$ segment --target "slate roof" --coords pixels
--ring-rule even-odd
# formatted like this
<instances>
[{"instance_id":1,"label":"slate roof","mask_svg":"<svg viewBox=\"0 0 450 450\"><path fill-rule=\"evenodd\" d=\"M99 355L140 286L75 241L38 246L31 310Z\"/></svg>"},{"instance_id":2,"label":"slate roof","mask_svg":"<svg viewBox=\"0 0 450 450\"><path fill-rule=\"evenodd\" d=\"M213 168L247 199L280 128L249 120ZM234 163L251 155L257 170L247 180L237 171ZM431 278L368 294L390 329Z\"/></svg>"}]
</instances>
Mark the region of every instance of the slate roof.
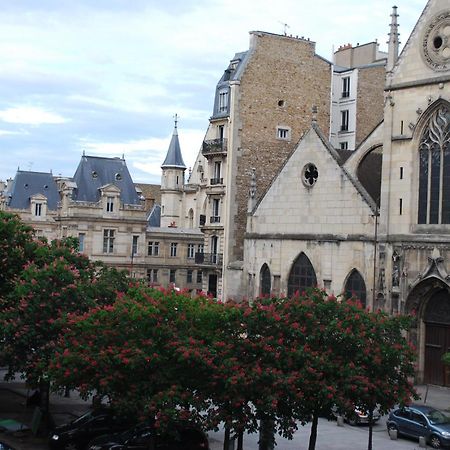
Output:
<instances>
[{"instance_id":1,"label":"slate roof","mask_svg":"<svg viewBox=\"0 0 450 450\"><path fill-rule=\"evenodd\" d=\"M161 219L161 207L159 204L155 204L150 213L147 219L147 220L149 227L159 228L160 227Z\"/></svg>"},{"instance_id":2,"label":"slate roof","mask_svg":"<svg viewBox=\"0 0 450 450\"><path fill-rule=\"evenodd\" d=\"M95 202L99 201L101 195L100 188L108 184L113 184L121 190L120 196L121 200L124 204L140 205L141 202L126 164L125 160L121 158L110 158L89 156L83 155L73 178L76 183L77 187L74 191L72 198L75 201L80 201Z\"/></svg>"},{"instance_id":3,"label":"slate roof","mask_svg":"<svg viewBox=\"0 0 450 450\"><path fill-rule=\"evenodd\" d=\"M28 209L30 206L30 198L37 194L43 194L47 199L47 208L50 210L56 210L59 199L58 188L52 173L24 171L18 170L13 181L12 180L11 186L6 193L7 197L9 197L8 206L15 209Z\"/></svg>"},{"instance_id":4,"label":"slate roof","mask_svg":"<svg viewBox=\"0 0 450 450\"><path fill-rule=\"evenodd\" d=\"M161 167L162 168L175 168L186 169L182 156L178 137L178 133L176 123L174 129L174 130L166 157Z\"/></svg>"}]
</instances>

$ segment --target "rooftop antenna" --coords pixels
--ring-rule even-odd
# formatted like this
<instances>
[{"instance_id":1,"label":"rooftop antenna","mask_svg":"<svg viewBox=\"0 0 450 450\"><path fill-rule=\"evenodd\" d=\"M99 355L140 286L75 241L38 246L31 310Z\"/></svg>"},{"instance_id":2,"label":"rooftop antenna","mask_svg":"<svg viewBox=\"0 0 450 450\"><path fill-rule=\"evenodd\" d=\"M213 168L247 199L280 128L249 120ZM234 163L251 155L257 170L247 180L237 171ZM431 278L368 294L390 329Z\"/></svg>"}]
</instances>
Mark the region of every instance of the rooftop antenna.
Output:
<instances>
[{"instance_id":1,"label":"rooftop antenna","mask_svg":"<svg viewBox=\"0 0 450 450\"><path fill-rule=\"evenodd\" d=\"M286 37L287 33L287 29L290 28L290 25L281 21L278 22L283 25L283 33Z\"/></svg>"}]
</instances>

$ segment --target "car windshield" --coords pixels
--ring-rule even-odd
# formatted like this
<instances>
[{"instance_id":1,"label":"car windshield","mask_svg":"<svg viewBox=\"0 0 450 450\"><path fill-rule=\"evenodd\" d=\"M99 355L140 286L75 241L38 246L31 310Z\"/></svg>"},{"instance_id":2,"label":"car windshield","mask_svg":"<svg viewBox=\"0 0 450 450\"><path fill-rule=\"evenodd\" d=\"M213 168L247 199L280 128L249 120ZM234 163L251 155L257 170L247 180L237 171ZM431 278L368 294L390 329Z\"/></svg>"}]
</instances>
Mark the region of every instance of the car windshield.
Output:
<instances>
[{"instance_id":1,"label":"car windshield","mask_svg":"<svg viewBox=\"0 0 450 450\"><path fill-rule=\"evenodd\" d=\"M445 415L439 411L438 410L435 410L431 411L426 415L431 424L443 424L450 423L450 418Z\"/></svg>"},{"instance_id":2,"label":"car windshield","mask_svg":"<svg viewBox=\"0 0 450 450\"><path fill-rule=\"evenodd\" d=\"M81 425L88 422L92 419L92 412L90 411L86 413L74 420L72 423L77 425Z\"/></svg>"}]
</instances>

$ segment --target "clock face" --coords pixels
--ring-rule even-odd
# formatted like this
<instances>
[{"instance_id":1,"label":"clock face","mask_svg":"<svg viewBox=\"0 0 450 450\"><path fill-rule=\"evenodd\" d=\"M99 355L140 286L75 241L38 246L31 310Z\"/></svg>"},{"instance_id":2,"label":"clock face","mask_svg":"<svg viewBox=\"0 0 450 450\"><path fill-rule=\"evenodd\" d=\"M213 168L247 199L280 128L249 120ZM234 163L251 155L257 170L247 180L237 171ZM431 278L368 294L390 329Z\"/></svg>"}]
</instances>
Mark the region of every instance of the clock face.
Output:
<instances>
[{"instance_id":1,"label":"clock face","mask_svg":"<svg viewBox=\"0 0 450 450\"><path fill-rule=\"evenodd\" d=\"M423 54L425 61L433 70L440 71L450 70L450 11L446 11L440 13L429 22L423 37Z\"/></svg>"}]
</instances>

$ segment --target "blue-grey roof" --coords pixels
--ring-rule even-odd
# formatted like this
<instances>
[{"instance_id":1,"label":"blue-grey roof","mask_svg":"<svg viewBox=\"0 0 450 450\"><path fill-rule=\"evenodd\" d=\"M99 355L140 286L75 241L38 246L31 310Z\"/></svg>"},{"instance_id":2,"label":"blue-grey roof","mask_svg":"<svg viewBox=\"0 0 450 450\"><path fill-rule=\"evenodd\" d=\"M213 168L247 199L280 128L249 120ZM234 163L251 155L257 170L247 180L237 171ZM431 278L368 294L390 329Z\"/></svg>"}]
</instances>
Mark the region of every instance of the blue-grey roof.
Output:
<instances>
[{"instance_id":1,"label":"blue-grey roof","mask_svg":"<svg viewBox=\"0 0 450 450\"><path fill-rule=\"evenodd\" d=\"M18 170L6 195L9 197L8 202L8 207L16 209L28 209L30 206L30 199L33 195L40 194L44 195L47 199L47 208L50 210L56 210L59 197L58 188L52 173L34 172Z\"/></svg>"},{"instance_id":2,"label":"blue-grey roof","mask_svg":"<svg viewBox=\"0 0 450 450\"><path fill-rule=\"evenodd\" d=\"M212 118L216 118L227 117L229 114L229 106L230 84L231 81L241 80L240 79L250 54L249 50L235 54L233 58L217 84L215 96L213 113ZM226 91L228 92L228 106L222 110L219 110L219 94Z\"/></svg>"},{"instance_id":3,"label":"blue-grey roof","mask_svg":"<svg viewBox=\"0 0 450 450\"><path fill-rule=\"evenodd\" d=\"M178 136L177 126L175 125L173 133L167 154L165 159L161 167L163 168L167 168L171 167L176 168L186 169L182 156Z\"/></svg>"},{"instance_id":4,"label":"blue-grey roof","mask_svg":"<svg viewBox=\"0 0 450 450\"><path fill-rule=\"evenodd\" d=\"M148 226L151 227L160 227L161 221L161 206L157 204L155 204L150 212L147 220L148 222Z\"/></svg>"},{"instance_id":5,"label":"blue-grey roof","mask_svg":"<svg viewBox=\"0 0 450 450\"><path fill-rule=\"evenodd\" d=\"M125 204L132 204L139 205L141 202L126 164L125 160L121 158L111 158L88 156L83 155L76 171L73 179L76 183L77 187L74 191L72 198L75 201L79 201L98 202L101 196L100 188L108 184L112 184L119 188L121 201Z\"/></svg>"}]
</instances>

